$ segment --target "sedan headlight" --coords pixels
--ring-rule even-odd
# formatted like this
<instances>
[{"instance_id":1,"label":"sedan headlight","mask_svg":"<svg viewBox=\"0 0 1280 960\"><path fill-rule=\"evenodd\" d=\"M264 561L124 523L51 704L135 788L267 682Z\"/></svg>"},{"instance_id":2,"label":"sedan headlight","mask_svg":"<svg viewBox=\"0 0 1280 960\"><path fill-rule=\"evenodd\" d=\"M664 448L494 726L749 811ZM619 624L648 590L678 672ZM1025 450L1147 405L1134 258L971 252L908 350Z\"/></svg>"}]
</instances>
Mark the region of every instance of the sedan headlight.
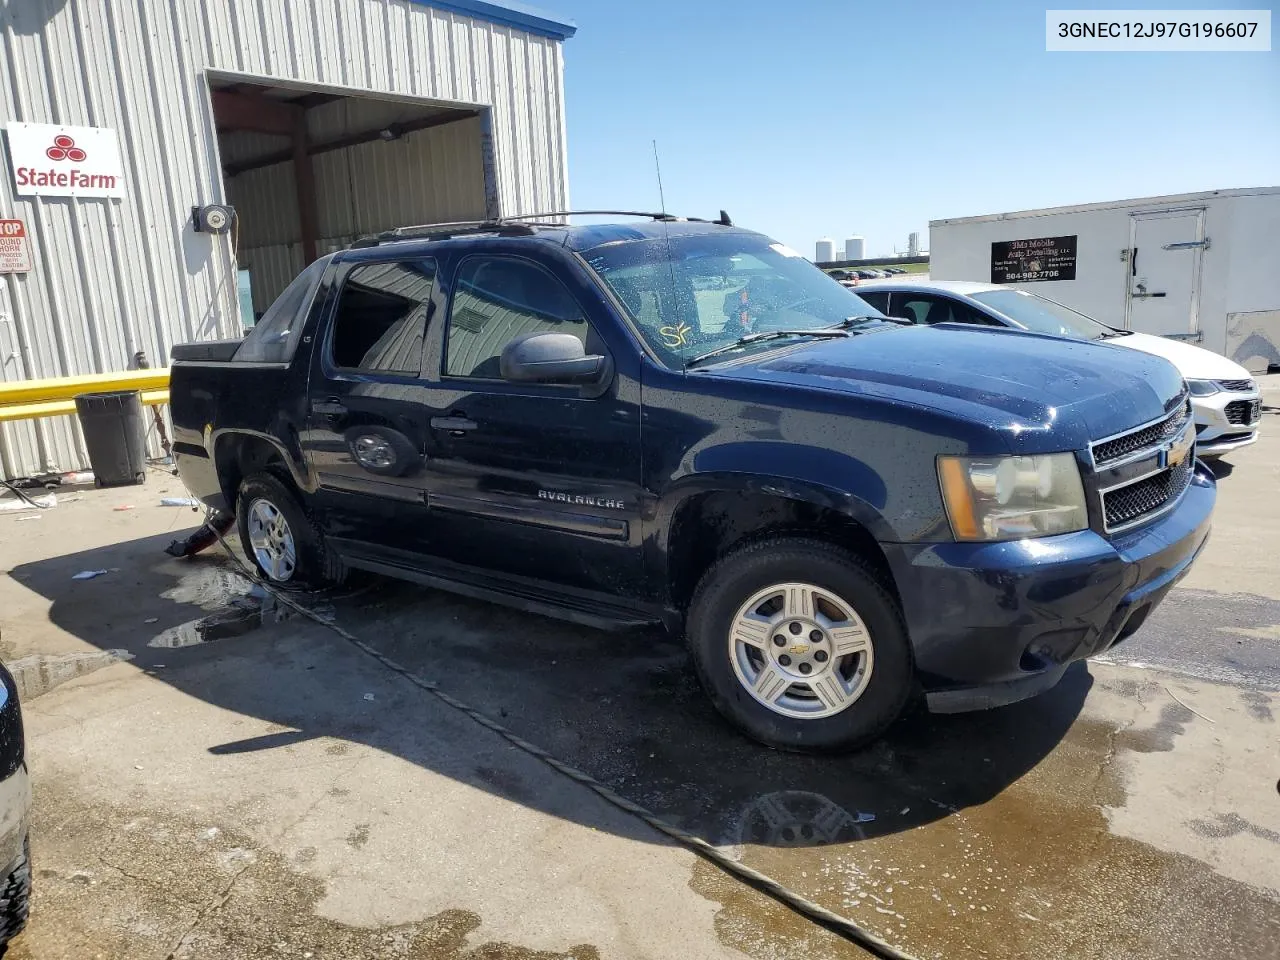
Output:
<instances>
[{"instance_id":1,"label":"sedan headlight","mask_svg":"<svg viewBox=\"0 0 1280 960\"><path fill-rule=\"evenodd\" d=\"M1044 536L1082 530L1088 526L1087 510L1081 478L1075 456L1071 453L1031 456L967 457L938 457L938 472L943 497L953 534L957 540L992 541Z\"/></svg>"},{"instance_id":2,"label":"sedan headlight","mask_svg":"<svg viewBox=\"0 0 1280 960\"><path fill-rule=\"evenodd\" d=\"M1218 384L1211 380L1194 379L1190 379L1186 381L1188 388L1190 394L1194 396L1208 396L1217 393L1219 390Z\"/></svg>"}]
</instances>

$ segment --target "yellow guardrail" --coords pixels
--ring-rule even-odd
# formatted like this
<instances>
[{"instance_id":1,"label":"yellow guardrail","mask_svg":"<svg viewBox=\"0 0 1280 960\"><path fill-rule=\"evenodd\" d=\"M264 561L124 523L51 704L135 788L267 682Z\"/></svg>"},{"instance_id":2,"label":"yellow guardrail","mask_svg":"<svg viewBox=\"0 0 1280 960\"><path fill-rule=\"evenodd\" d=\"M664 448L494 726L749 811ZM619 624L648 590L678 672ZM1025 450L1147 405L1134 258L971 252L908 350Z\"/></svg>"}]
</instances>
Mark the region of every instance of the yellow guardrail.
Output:
<instances>
[{"instance_id":1,"label":"yellow guardrail","mask_svg":"<svg viewBox=\"0 0 1280 960\"><path fill-rule=\"evenodd\" d=\"M0 383L0 422L51 416L76 414L75 397L80 394L136 390L142 392L142 403L150 405L169 403L169 368L157 368L70 377Z\"/></svg>"}]
</instances>

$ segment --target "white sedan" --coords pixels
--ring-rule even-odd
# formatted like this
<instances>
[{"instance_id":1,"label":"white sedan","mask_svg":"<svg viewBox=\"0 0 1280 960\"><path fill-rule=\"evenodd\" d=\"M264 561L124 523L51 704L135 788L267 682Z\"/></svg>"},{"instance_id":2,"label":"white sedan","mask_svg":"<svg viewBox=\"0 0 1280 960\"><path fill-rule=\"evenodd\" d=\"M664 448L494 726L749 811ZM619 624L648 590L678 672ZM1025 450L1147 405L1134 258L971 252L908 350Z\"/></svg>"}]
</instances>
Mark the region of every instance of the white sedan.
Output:
<instances>
[{"instance_id":1,"label":"white sedan","mask_svg":"<svg viewBox=\"0 0 1280 960\"><path fill-rule=\"evenodd\" d=\"M1175 365L1188 383L1196 423L1198 456L1216 458L1256 441L1261 404L1260 390L1247 369L1215 352L1172 339L1112 328L1057 302L1018 289L981 282L895 279L860 282L852 291L883 313L920 323L957 322L1007 326L1038 333L1080 339L1100 340L1163 357Z\"/></svg>"}]
</instances>

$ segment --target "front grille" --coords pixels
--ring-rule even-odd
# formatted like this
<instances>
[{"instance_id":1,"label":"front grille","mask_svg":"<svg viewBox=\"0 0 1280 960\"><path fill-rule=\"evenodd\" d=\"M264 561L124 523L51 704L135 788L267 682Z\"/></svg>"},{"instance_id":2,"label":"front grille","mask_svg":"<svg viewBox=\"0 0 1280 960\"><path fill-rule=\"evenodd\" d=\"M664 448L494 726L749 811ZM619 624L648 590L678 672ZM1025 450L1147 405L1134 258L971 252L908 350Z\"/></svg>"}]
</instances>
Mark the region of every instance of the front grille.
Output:
<instances>
[{"instance_id":1,"label":"front grille","mask_svg":"<svg viewBox=\"0 0 1280 960\"><path fill-rule=\"evenodd\" d=\"M1248 426L1254 424L1260 418L1261 406L1260 399L1240 400L1229 402L1225 407L1225 414L1228 422L1234 425Z\"/></svg>"},{"instance_id":2,"label":"front grille","mask_svg":"<svg viewBox=\"0 0 1280 960\"><path fill-rule=\"evenodd\" d=\"M1255 382L1251 379L1240 379L1236 380L1221 380L1217 381L1219 387L1223 390L1229 392L1252 392L1255 388Z\"/></svg>"},{"instance_id":3,"label":"front grille","mask_svg":"<svg viewBox=\"0 0 1280 960\"><path fill-rule=\"evenodd\" d=\"M1092 452L1095 465L1101 467L1122 459L1144 448L1153 447L1178 435L1190 414L1190 403L1185 403L1176 410L1162 419L1132 432L1093 445Z\"/></svg>"},{"instance_id":4,"label":"front grille","mask_svg":"<svg viewBox=\"0 0 1280 960\"><path fill-rule=\"evenodd\" d=\"M1110 532L1140 520L1159 511L1177 499L1188 487L1193 471L1193 457L1187 456L1176 466L1123 487L1102 494L1106 528Z\"/></svg>"}]
</instances>

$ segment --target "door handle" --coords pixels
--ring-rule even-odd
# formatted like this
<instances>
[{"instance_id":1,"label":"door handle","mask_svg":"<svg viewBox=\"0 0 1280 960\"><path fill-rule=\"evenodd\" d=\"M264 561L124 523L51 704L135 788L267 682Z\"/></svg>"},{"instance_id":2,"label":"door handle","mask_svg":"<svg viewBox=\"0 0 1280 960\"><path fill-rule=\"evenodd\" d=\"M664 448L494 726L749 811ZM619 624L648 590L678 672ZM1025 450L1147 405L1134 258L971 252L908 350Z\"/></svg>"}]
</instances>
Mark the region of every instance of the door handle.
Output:
<instances>
[{"instance_id":1,"label":"door handle","mask_svg":"<svg viewBox=\"0 0 1280 960\"><path fill-rule=\"evenodd\" d=\"M334 417L343 415L348 412L348 408L335 397L331 397L324 401L313 401L311 407L313 413L321 415Z\"/></svg>"},{"instance_id":2,"label":"door handle","mask_svg":"<svg viewBox=\"0 0 1280 960\"><path fill-rule=\"evenodd\" d=\"M433 429L444 430L456 436L460 436L470 431L476 430L480 425L462 415L443 417L432 417L429 423Z\"/></svg>"},{"instance_id":3,"label":"door handle","mask_svg":"<svg viewBox=\"0 0 1280 960\"><path fill-rule=\"evenodd\" d=\"M1138 292L1136 291L1131 293L1131 296L1136 299L1157 298L1163 298L1167 296L1167 292L1152 292L1154 293Z\"/></svg>"}]
</instances>

